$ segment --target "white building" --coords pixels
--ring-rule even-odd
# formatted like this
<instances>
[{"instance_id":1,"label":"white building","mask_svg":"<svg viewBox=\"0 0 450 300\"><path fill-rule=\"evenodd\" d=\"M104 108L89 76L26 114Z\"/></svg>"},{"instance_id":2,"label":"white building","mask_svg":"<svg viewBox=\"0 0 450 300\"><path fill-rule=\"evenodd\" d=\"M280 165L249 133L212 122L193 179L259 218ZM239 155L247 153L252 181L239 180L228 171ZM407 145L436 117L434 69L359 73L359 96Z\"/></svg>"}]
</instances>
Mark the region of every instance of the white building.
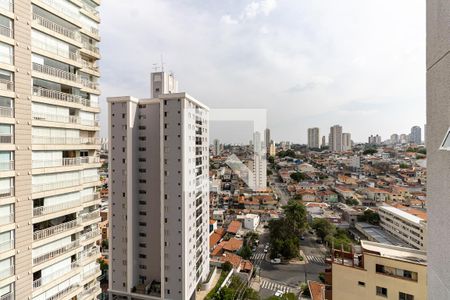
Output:
<instances>
[{"instance_id":1,"label":"white building","mask_svg":"<svg viewBox=\"0 0 450 300\"><path fill-rule=\"evenodd\" d=\"M344 151L348 151L352 149L351 133L343 133L342 136L342 150Z\"/></svg>"},{"instance_id":2,"label":"white building","mask_svg":"<svg viewBox=\"0 0 450 300\"><path fill-rule=\"evenodd\" d=\"M261 140L261 132L255 132L253 136L253 144L254 152L252 161L249 161L249 168L251 172L251 178L249 178L249 185L251 189L258 190L265 190L267 187L267 163L264 144Z\"/></svg>"},{"instance_id":3,"label":"white building","mask_svg":"<svg viewBox=\"0 0 450 300\"><path fill-rule=\"evenodd\" d=\"M329 146L331 151L334 152L342 152L342 126L338 125L335 125L330 128L329 141Z\"/></svg>"},{"instance_id":4,"label":"white building","mask_svg":"<svg viewBox=\"0 0 450 300\"><path fill-rule=\"evenodd\" d=\"M260 222L260 216L255 214L246 214L244 220L244 228L247 229L252 230L256 230L256 229Z\"/></svg>"},{"instance_id":5,"label":"white building","mask_svg":"<svg viewBox=\"0 0 450 300\"><path fill-rule=\"evenodd\" d=\"M269 151L269 155L275 157L276 153L276 147L274 143L272 142L270 145Z\"/></svg>"},{"instance_id":6,"label":"white building","mask_svg":"<svg viewBox=\"0 0 450 300\"><path fill-rule=\"evenodd\" d=\"M417 249L426 250L426 220L397 208L389 206L381 206L379 208L380 224L382 228L406 243L412 247Z\"/></svg>"},{"instance_id":7,"label":"white building","mask_svg":"<svg viewBox=\"0 0 450 300\"><path fill-rule=\"evenodd\" d=\"M109 162L110 170L110 236L114 238L110 242L109 290L111 297L132 297L133 299L192 299L195 295L197 285L206 279L209 272L209 181L208 174L209 160L208 123L208 108L201 103L185 93L179 93L163 82L167 76L162 73L152 73L154 94L157 98L139 100L131 97L109 98L110 150ZM155 86L166 87L156 92ZM154 291L150 298L148 294L150 290ZM152 282L157 284L151 287Z\"/></svg>"},{"instance_id":8,"label":"white building","mask_svg":"<svg viewBox=\"0 0 450 300\"><path fill-rule=\"evenodd\" d=\"M320 147L320 132L319 128L315 127L313 128L309 128L307 134L308 132L308 148L313 149L321 148Z\"/></svg>"}]
</instances>

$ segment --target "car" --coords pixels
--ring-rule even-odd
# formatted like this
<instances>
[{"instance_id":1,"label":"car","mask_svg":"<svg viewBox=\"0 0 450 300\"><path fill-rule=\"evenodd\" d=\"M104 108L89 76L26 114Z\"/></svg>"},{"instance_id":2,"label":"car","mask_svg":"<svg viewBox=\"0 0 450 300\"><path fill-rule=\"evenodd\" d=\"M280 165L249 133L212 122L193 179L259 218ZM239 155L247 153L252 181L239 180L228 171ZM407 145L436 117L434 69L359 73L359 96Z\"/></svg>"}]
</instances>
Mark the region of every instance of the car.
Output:
<instances>
[{"instance_id":1,"label":"car","mask_svg":"<svg viewBox=\"0 0 450 300\"><path fill-rule=\"evenodd\" d=\"M267 253L268 252L268 248L265 248L264 251L264 253Z\"/></svg>"},{"instance_id":2,"label":"car","mask_svg":"<svg viewBox=\"0 0 450 300\"><path fill-rule=\"evenodd\" d=\"M303 235L301 236L300 237L301 240L305 240L305 238Z\"/></svg>"},{"instance_id":3,"label":"car","mask_svg":"<svg viewBox=\"0 0 450 300\"><path fill-rule=\"evenodd\" d=\"M252 250L254 252L256 252L257 248L255 247L253 247Z\"/></svg>"},{"instance_id":4,"label":"car","mask_svg":"<svg viewBox=\"0 0 450 300\"><path fill-rule=\"evenodd\" d=\"M269 261L273 264L280 264L281 263L281 259L279 258L275 258L273 259L272 259Z\"/></svg>"},{"instance_id":5,"label":"car","mask_svg":"<svg viewBox=\"0 0 450 300\"><path fill-rule=\"evenodd\" d=\"M284 294L284 292L280 290L277 290L275 294L276 297L280 297L281 298Z\"/></svg>"}]
</instances>

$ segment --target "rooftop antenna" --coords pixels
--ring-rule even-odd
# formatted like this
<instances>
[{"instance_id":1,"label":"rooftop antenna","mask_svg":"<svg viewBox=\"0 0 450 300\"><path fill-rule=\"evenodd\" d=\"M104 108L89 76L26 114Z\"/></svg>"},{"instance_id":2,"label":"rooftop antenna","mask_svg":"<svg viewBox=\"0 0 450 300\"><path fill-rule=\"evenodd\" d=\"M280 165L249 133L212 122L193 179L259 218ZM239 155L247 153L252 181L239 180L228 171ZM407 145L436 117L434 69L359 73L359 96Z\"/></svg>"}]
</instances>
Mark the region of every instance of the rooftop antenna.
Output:
<instances>
[{"instance_id":1,"label":"rooftop antenna","mask_svg":"<svg viewBox=\"0 0 450 300\"><path fill-rule=\"evenodd\" d=\"M158 72L159 68L157 63L152 64L153 66L153 70L154 72Z\"/></svg>"},{"instance_id":2,"label":"rooftop antenna","mask_svg":"<svg viewBox=\"0 0 450 300\"><path fill-rule=\"evenodd\" d=\"M163 58L163 54L161 54L161 68L163 73L164 71L164 64L165 66Z\"/></svg>"}]
</instances>

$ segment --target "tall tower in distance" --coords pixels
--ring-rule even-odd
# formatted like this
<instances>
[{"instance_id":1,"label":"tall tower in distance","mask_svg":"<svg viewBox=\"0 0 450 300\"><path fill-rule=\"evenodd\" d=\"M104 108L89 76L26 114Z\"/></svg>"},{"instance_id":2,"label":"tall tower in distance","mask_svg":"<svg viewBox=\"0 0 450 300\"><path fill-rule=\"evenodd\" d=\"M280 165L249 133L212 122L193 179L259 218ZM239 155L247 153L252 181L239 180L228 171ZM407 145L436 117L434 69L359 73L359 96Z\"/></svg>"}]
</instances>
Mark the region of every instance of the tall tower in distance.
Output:
<instances>
[{"instance_id":1,"label":"tall tower in distance","mask_svg":"<svg viewBox=\"0 0 450 300\"><path fill-rule=\"evenodd\" d=\"M450 141L448 131L450 127L450 103L448 99L450 92L449 86L450 78L450 33L448 29L448 23L450 4L449 0L427 0L427 59L426 63L427 77L427 104L426 111L427 115L426 130L427 170L427 192L428 232L427 260L428 264L428 299L450 299L450 263L448 250L450 246L450 241L448 237L450 229L450 208L449 204L450 188L449 180L450 176Z\"/></svg>"},{"instance_id":2,"label":"tall tower in distance","mask_svg":"<svg viewBox=\"0 0 450 300\"><path fill-rule=\"evenodd\" d=\"M98 169L100 165L99 154L100 148L98 116L99 112L98 98L100 94L98 82L100 74L97 62L100 58L99 47L99 0L87 1L13 0L0 2L0 17L1 21L0 40L0 131L0 299L96 299L101 292L100 285L97 279L101 273L97 260L100 256L99 246L101 235L98 227L100 199L97 189L101 184Z\"/></svg>"},{"instance_id":3,"label":"tall tower in distance","mask_svg":"<svg viewBox=\"0 0 450 300\"><path fill-rule=\"evenodd\" d=\"M108 98L110 133L110 224L110 267L109 288L111 297L131 297L135 299L194 299L197 285L207 279L209 271L209 182L208 174L209 162L209 109L197 100L185 93L166 90L164 94L157 92L155 87L165 86L164 79L171 78L161 72L152 74L152 90L159 93L157 98L145 99L138 99L131 97L118 97Z\"/></svg>"},{"instance_id":4,"label":"tall tower in distance","mask_svg":"<svg viewBox=\"0 0 450 300\"><path fill-rule=\"evenodd\" d=\"M330 128L329 141L329 146L331 151L334 152L342 152L342 126L338 125L335 125Z\"/></svg>"},{"instance_id":5,"label":"tall tower in distance","mask_svg":"<svg viewBox=\"0 0 450 300\"><path fill-rule=\"evenodd\" d=\"M343 133L342 136L342 151L348 151L352 149L351 133Z\"/></svg>"},{"instance_id":6,"label":"tall tower in distance","mask_svg":"<svg viewBox=\"0 0 450 300\"><path fill-rule=\"evenodd\" d=\"M410 137L410 142L416 144L416 145L420 145L422 142L422 131L420 126L414 126L411 128Z\"/></svg>"},{"instance_id":7,"label":"tall tower in distance","mask_svg":"<svg viewBox=\"0 0 450 300\"><path fill-rule=\"evenodd\" d=\"M316 149L320 147L320 132L319 128L315 127L313 128L309 128L308 131L308 148L311 149Z\"/></svg>"}]
</instances>

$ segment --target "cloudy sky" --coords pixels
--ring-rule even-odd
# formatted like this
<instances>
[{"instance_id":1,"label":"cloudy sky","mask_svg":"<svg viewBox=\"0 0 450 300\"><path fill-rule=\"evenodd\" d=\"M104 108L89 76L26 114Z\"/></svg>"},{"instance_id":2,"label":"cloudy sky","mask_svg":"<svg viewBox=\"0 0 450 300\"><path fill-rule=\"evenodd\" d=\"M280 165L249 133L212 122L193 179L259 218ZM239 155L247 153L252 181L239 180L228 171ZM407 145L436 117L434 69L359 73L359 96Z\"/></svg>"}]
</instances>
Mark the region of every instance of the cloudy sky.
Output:
<instances>
[{"instance_id":1,"label":"cloudy sky","mask_svg":"<svg viewBox=\"0 0 450 300\"><path fill-rule=\"evenodd\" d=\"M180 88L212 108L267 108L268 123L273 139L305 142L307 127L319 127L322 135L328 135L330 125L341 124L346 132L351 132L354 141L366 141L369 134L381 134L384 140L392 133L408 133L413 124L423 126L425 119L425 1L421 0L158 0L110 0L101 2L102 100L109 96L132 95L138 97L150 97L149 74L163 53L166 70L174 71L180 83ZM230 124L230 131L222 124L216 133L225 142L238 142L241 136L236 137L236 124ZM102 135L106 136L106 104L103 102Z\"/></svg>"}]
</instances>

